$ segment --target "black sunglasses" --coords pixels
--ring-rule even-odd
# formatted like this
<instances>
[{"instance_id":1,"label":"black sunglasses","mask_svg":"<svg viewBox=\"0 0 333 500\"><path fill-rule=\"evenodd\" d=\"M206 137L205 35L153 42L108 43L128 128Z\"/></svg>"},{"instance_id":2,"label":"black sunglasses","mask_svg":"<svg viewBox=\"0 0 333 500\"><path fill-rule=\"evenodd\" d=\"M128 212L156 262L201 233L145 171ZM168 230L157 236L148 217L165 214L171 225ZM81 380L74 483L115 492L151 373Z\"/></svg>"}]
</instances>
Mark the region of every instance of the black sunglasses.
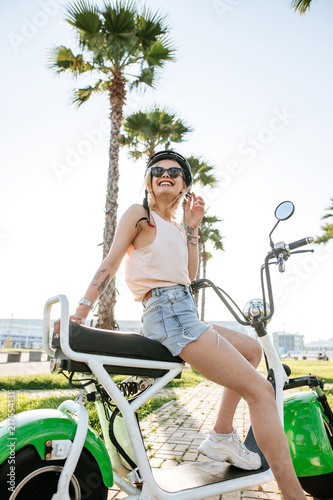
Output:
<instances>
[{"instance_id":1,"label":"black sunglasses","mask_svg":"<svg viewBox=\"0 0 333 500\"><path fill-rule=\"evenodd\" d=\"M151 167L151 172L152 176L158 177L162 177L166 171L170 178L176 178L180 175L183 175L183 169L178 167L164 168L160 166L155 166Z\"/></svg>"}]
</instances>

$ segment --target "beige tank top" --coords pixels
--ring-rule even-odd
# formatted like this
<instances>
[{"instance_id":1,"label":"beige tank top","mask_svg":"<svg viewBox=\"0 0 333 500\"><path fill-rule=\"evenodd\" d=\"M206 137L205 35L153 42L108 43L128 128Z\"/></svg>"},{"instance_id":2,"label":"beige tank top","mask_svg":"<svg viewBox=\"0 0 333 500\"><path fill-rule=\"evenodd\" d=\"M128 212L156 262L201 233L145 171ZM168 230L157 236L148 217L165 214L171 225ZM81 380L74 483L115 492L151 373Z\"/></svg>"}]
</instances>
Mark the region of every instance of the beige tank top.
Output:
<instances>
[{"instance_id":1,"label":"beige tank top","mask_svg":"<svg viewBox=\"0 0 333 500\"><path fill-rule=\"evenodd\" d=\"M171 286L179 284L184 285L189 285L190 281L188 271L188 251L185 232L183 227L174 221L168 222L152 211L156 228L156 233L154 241L147 246L136 250L131 244L125 256L125 277L127 285L134 295L136 301L142 301L148 291L154 288Z\"/></svg>"}]
</instances>

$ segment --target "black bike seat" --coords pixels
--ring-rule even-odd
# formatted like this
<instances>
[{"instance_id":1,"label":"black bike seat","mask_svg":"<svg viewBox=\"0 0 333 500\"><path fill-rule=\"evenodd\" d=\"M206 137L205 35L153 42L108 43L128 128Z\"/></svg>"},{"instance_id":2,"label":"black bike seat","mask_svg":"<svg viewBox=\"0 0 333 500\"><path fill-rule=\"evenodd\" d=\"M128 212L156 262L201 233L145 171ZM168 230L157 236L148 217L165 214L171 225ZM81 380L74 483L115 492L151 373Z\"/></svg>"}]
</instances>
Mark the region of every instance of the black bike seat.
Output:
<instances>
[{"instance_id":1,"label":"black bike seat","mask_svg":"<svg viewBox=\"0 0 333 500\"><path fill-rule=\"evenodd\" d=\"M78 352L108 356L179 363L185 363L179 356L173 356L167 348L157 341L147 338L140 334L131 332L125 332L105 330L89 327L72 322L69 322L69 345L73 351ZM157 378L166 373L166 370L146 368L129 368L110 364L105 367L109 373L148 376ZM52 342L52 346L56 351L56 357L67 360L66 367L66 371L80 371L85 372L90 371L89 367L84 363L71 360L65 357L60 348L60 339L53 335Z\"/></svg>"}]
</instances>

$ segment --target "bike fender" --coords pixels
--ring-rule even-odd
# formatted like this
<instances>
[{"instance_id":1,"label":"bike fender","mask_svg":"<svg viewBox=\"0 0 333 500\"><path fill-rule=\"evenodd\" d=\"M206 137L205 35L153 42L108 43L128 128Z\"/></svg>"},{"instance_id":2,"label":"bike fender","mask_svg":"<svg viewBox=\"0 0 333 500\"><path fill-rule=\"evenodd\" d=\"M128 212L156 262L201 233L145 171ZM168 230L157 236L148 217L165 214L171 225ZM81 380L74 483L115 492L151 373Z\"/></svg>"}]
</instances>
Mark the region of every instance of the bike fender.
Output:
<instances>
[{"instance_id":1,"label":"bike fender","mask_svg":"<svg viewBox=\"0 0 333 500\"><path fill-rule=\"evenodd\" d=\"M327 435L323 420L323 411L315 393L310 391L292 394L284 398L284 426L294 467L298 477L314 476L329 473L333 471L333 450Z\"/></svg>"},{"instance_id":2,"label":"bike fender","mask_svg":"<svg viewBox=\"0 0 333 500\"><path fill-rule=\"evenodd\" d=\"M77 424L74 418L68 413L63 411L52 409L37 409L16 414L14 421L8 419L0 423L0 465L21 448L30 445L34 446L41 459L45 460L46 450L45 443L49 440L74 439ZM113 474L109 456L107 451L103 442L94 430L88 427L87 435L84 446L94 457L100 468L104 483L109 489L113 484Z\"/></svg>"}]
</instances>

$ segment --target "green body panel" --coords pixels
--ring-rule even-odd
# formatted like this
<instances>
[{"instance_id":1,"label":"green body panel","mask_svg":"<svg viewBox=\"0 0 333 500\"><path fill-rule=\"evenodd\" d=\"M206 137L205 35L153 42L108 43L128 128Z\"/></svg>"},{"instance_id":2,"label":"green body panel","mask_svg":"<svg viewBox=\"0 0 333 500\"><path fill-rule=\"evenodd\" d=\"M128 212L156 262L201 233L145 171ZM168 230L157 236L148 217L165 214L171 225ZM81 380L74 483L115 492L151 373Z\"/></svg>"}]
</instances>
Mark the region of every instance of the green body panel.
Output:
<instances>
[{"instance_id":1,"label":"green body panel","mask_svg":"<svg viewBox=\"0 0 333 500\"><path fill-rule=\"evenodd\" d=\"M284 398L284 426L294 467L298 477L314 476L329 473L333 471L333 451L324 426L322 409L315 393L310 391L292 394Z\"/></svg>"},{"instance_id":2,"label":"green body panel","mask_svg":"<svg viewBox=\"0 0 333 500\"><path fill-rule=\"evenodd\" d=\"M30 445L34 446L41 459L45 460L45 444L47 440L55 440L68 439L73 440L75 435L77 424L74 418L66 412L52 409L40 409L18 413L15 417L15 426L8 428L8 419L0 423L0 465L9 457L11 450L11 445L15 447L15 452L24 447ZM109 456L103 442L94 430L92 430L89 426L84 446L94 457L100 468L104 483L108 487L112 487L113 483L113 474Z\"/></svg>"}]
</instances>

